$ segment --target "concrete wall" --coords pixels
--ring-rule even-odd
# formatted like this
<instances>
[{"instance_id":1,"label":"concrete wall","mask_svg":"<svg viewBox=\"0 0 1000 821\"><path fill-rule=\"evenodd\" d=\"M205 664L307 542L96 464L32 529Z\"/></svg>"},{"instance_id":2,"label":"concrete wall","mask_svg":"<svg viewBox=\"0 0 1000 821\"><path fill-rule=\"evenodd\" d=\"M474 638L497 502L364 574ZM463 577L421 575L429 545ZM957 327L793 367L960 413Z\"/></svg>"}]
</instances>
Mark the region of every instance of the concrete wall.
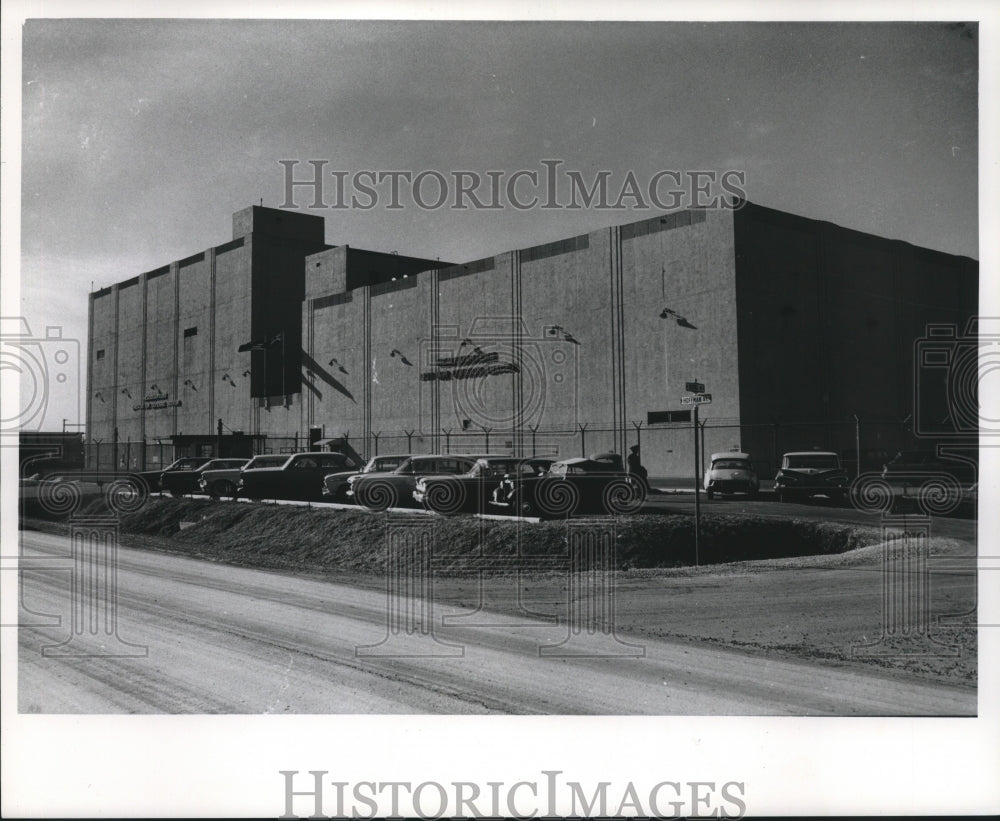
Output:
<instances>
[{"instance_id":1,"label":"concrete wall","mask_svg":"<svg viewBox=\"0 0 1000 821\"><path fill-rule=\"evenodd\" d=\"M175 351L173 341L178 322L175 310L175 287L176 271L169 265L146 274L146 324L145 333L146 355L146 369L144 383L139 394L133 393L136 402L141 402L146 393L166 393L170 401L176 399L174 355ZM164 408L140 412L140 422L144 421L146 441L169 438L174 432L175 416L173 409ZM129 414L134 413L129 405Z\"/></svg>"},{"instance_id":2,"label":"concrete wall","mask_svg":"<svg viewBox=\"0 0 1000 821\"><path fill-rule=\"evenodd\" d=\"M396 280L342 291L352 279L351 256L343 249L329 250L306 260L306 358L314 363L311 387L307 389L305 426L318 425L365 440L366 452L374 451L373 434L394 438L398 450L404 430L415 431L412 449L481 452L549 453L563 457L610 449L624 454L635 439L633 421L645 424L648 410L679 409L685 382L697 376L716 394L715 416L739 417L732 219L729 213L686 212L622 228L615 227L462 265L398 276ZM685 475L692 460L691 438L671 427L646 432L643 458L653 473ZM516 366L516 372L469 379L428 379L440 357L472 355L477 348ZM666 304L696 319L697 332L658 318Z\"/></svg>"},{"instance_id":3,"label":"concrete wall","mask_svg":"<svg viewBox=\"0 0 1000 821\"><path fill-rule=\"evenodd\" d=\"M87 389L87 436L90 441L102 440L106 442L112 441L115 422L115 359L117 352L117 288L109 287L90 294L90 338L88 342L88 351L90 374L90 382Z\"/></svg>"},{"instance_id":4,"label":"concrete wall","mask_svg":"<svg viewBox=\"0 0 1000 821\"><path fill-rule=\"evenodd\" d=\"M641 459L653 476L693 476L693 435L690 422L682 425L659 424L637 433L633 422L646 422L649 411L677 411L692 410L680 402L687 381L701 381L714 400L699 409L700 420L715 424L740 418L741 409L738 389L734 243L731 211L688 211L655 218L623 227L622 257L624 270L626 410L624 417L628 445L641 443ZM706 430L705 447L708 453L733 446L731 431ZM679 326L675 317L659 318L665 306L684 316L696 329Z\"/></svg>"},{"instance_id":5,"label":"concrete wall","mask_svg":"<svg viewBox=\"0 0 1000 821\"><path fill-rule=\"evenodd\" d=\"M563 457L642 444L642 460L653 476L693 476L692 421L648 426L648 413L690 409L680 404L688 380L703 382L714 401L701 409L705 452L745 449L772 468L779 451L816 445L853 450L855 411L867 420L902 416L914 409L913 346L929 322L963 323L976 310L977 263L746 204L740 211L681 211L460 265L322 244L322 219L254 207L234 214L234 241L91 295L90 435L110 442L116 426L121 440L212 433L219 417L227 429L305 439L310 426L350 439L364 453L404 451L551 453ZM440 358L471 355L478 348L510 366L507 371L470 379L428 378L455 369L441 366ZM153 385L184 404L178 409L130 410ZM253 354L236 352L241 343L272 337L284 332L284 371L281 346ZM868 429L872 450L897 446L897 440L873 426ZM941 379L921 391L928 403L943 402ZM686 318L692 329L659 315L666 306Z\"/></svg>"},{"instance_id":6,"label":"concrete wall","mask_svg":"<svg viewBox=\"0 0 1000 821\"><path fill-rule=\"evenodd\" d=\"M249 352L238 352L239 346L249 340L252 294L250 275L250 265L253 237L247 237L241 241L234 241L212 249L215 257L215 301L216 309L215 334L214 417L222 419L226 429L243 431L250 434L254 429L254 410L250 400L251 356ZM216 421L212 419L205 432L213 430ZM230 380L222 379L228 373Z\"/></svg>"},{"instance_id":7,"label":"concrete wall","mask_svg":"<svg viewBox=\"0 0 1000 821\"><path fill-rule=\"evenodd\" d=\"M915 444L902 425L887 427L881 423L904 418L913 411L914 383L913 345L931 322L955 323L961 329L978 308L978 264L973 260L932 251L748 204L735 214L740 390L743 423L777 422L781 431L777 445L766 428L744 429L754 451L774 460L779 451L817 447L834 449L853 457L855 445L854 413L873 431L861 450L893 452ZM819 427L795 424L824 419L832 424Z\"/></svg>"},{"instance_id":8,"label":"concrete wall","mask_svg":"<svg viewBox=\"0 0 1000 821\"><path fill-rule=\"evenodd\" d=\"M303 410L291 394L298 389L301 351L299 339L305 255L323 249L323 219L254 207L234 214L234 240L91 295L90 382L87 399L90 437L111 443L116 431L119 441L152 441L174 435L214 433L219 417L227 429L256 432L260 429L298 434ZM251 402L252 354L236 350L252 338L255 316L262 333L288 327L286 385L289 396L271 411L266 402ZM151 394L165 394L172 406L136 410L132 407ZM271 387L283 384L280 360L268 378ZM257 368L263 393L263 360Z\"/></svg>"}]
</instances>

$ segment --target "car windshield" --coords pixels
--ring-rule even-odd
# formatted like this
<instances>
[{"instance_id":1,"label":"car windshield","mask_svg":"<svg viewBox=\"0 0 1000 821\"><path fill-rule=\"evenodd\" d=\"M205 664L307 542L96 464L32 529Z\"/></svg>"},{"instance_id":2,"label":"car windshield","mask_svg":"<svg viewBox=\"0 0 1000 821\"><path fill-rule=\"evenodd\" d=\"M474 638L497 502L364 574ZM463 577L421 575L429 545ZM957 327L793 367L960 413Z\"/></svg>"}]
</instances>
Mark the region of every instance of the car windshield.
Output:
<instances>
[{"instance_id":1,"label":"car windshield","mask_svg":"<svg viewBox=\"0 0 1000 821\"><path fill-rule=\"evenodd\" d=\"M255 457L251 462L246 465L246 469L280 467L288 460L288 455L267 455Z\"/></svg>"},{"instance_id":2,"label":"car windshield","mask_svg":"<svg viewBox=\"0 0 1000 821\"><path fill-rule=\"evenodd\" d=\"M371 460L365 468L363 472L367 473L374 472L381 472L392 471L400 466L406 457L376 457Z\"/></svg>"},{"instance_id":3,"label":"car windshield","mask_svg":"<svg viewBox=\"0 0 1000 821\"><path fill-rule=\"evenodd\" d=\"M243 459L236 460L230 459L221 459L219 460L213 460L203 466L202 470L214 470L240 468L247 461Z\"/></svg>"},{"instance_id":4,"label":"car windshield","mask_svg":"<svg viewBox=\"0 0 1000 821\"><path fill-rule=\"evenodd\" d=\"M488 479L501 478L506 474L516 472L518 465L518 461L513 459L505 460L479 460L471 472L475 476Z\"/></svg>"},{"instance_id":5,"label":"car windshield","mask_svg":"<svg viewBox=\"0 0 1000 821\"><path fill-rule=\"evenodd\" d=\"M839 468L839 464L838 457L834 454L796 454L785 456L785 467L791 469L834 469Z\"/></svg>"},{"instance_id":6,"label":"car windshield","mask_svg":"<svg viewBox=\"0 0 1000 821\"><path fill-rule=\"evenodd\" d=\"M750 464L748 461L735 459L721 459L713 462L711 467L714 469L735 469L750 470Z\"/></svg>"},{"instance_id":7,"label":"car windshield","mask_svg":"<svg viewBox=\"0 0 1000 821\"><path fill-rule=\"evenodd\" d=\"M193 470L200 467L205 464L208 460L201 458L187 458L176 461L169 469L178 471Z\"/></svg>"}]
</instances>

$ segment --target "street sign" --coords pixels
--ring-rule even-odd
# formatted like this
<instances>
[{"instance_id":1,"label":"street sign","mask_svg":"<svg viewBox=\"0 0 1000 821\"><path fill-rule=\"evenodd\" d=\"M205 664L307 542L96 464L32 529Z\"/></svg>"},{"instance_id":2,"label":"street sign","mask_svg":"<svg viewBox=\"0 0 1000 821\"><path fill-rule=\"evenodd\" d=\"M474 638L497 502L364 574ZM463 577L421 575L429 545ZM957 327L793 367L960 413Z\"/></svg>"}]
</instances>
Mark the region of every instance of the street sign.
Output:
<instances>
[{"instance_id":1,"label":"street sign","mask_svg":"<svg viewBox=\"0 0 1000 821\"><path fill-rule=\"evenodd\" d=\"M707 393L690 396L681 397L681 405L693 405L710 404L712 401L712 395Z\"/></svg>"},{"instance_id":2,"label":"street sign","mask_svg":"<svg viewBox=\"0 0 1000 821\"><path fill-rule=\"evenodd\" d=\"M685 388L688 391L694 393L701 394L705 392L705 384L698 382L687 382Z\"/></svg>"}]
</instances>

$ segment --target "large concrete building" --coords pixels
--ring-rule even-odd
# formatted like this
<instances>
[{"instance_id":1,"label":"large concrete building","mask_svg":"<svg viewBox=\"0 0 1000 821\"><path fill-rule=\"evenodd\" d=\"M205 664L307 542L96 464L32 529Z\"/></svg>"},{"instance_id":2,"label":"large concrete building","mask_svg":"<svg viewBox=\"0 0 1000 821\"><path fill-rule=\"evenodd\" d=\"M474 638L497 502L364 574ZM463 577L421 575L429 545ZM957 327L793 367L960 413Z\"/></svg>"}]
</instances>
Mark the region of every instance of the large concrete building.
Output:
<instances>
[{"instance_id":1,"label":"large concrete building","mask_svg":"<svg viewBox=\"0 0 1000 821\"><path fill-rule=\"evenodd\" d=\"M276 437L346 438L360 452L546 452L565 456L605 449L622 453L641 440L643 461L653 476L690 476L693 459L691 407L680 404L688 382L701 382L713 400L700 411L707 425L699 434L706 450L748 449L769 473L780 451L818 446L841 451L848 463L860 449L863 465L914 443L913 418L947 417L943 391L922 388L913 349L930 324L954 324L959 340L978 302L978 262L748 204L736 210L683 210L458 265L326 245L322 217L252 206L234 215L234 240L91 294L87 418L90 441L197 443L211 453L218 430L244 432L262 450ZM930 397L936 407L916 409L914 396Z\"/></svg>"}]
</instances>

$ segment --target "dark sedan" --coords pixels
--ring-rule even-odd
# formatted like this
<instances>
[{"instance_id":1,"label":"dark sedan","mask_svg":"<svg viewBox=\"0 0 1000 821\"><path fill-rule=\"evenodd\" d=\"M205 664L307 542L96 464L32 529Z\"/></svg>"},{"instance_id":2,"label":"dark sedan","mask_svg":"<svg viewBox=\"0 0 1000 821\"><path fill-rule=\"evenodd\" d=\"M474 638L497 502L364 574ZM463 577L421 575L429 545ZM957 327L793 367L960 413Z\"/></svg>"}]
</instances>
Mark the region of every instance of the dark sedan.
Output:
<instances>
[{"instance_id":1,"label":"dark sedan","mask_svg":"<svg viewBox=\"0 0 1000 821\"><path fill-rule=\"evenodd\" d=\"M957 457L949 458L947 454L940 456L932 452L902 451L882 467L882 477L891 492L893 505L917 505L939 514L951 512L964 503L974 503L977 498L978 462L976 454L969 455L968 460Z\"/></svg>"},{"instance_id":2,"label":"dark sedan","mask_svg":"<svg viewBox=\"0 0 1000 821\"><path fill-rule=\"evenodd\" d=\"M355 461L346 454L330 452L309 452L289 455L279 467L248 467L241 472L237 490L239 496L255 500L267 499L322 501L323 478L330 473L355 467Z\"/></svg>"},{"instance_id":3,"label":"dark sedan","mask_svg":"<svg viewBox=\"0 0 1000 821\"><path fill-rule=\"evenodd\" d=\"M359 474L348 479L349 487L347 494L359 504L371 510L383 511L392 507L414 505L413 494L418 479L424 476L457 475L470 472L478 457L449 455L422 455L409 457L393 472Z\"/></svg>"},{"instance_id":4,"label":"dark sedan","mask_svg":"<svg viewBox=\"0 0 1000 821\"><path fill-rule=\"evenodd\" d=\"M774 490L780 501L803 499L819 495L826 496L836 502L843 502L846 498L850 482L846 472L842 467L838 456L835 452L813 451L784 453L781 466L775 477Z\"/></svg>"},{"instance_id":5,"label":"dark sedan","mask_svg":"<svg viewBox=\"0 0 1000 821\"><path fill-rule=\"evenodd\" d=\"M645 483L625 472L620 455L612 453L593 454L590 458L573 458L554 462L545 474L523 472L511 481L506 480L497 487L491 500L491 505L518 515L545 518L565 518L575 514L630 514L638 511L646 497Z\"/></svg>"},{"instance_id":6,"label":"dark sedan","mask_svg":"<svg viewBox=\"0 0 1000 821\"><path fill-rule=\"evenodd\" d=\"M324 479L323 495L326 500L333 502L345 502L350 500L347 494L349 487L348 482L351 477L360 474L391 472L408 459L410 455L384 455L372 457L360 470L344 471L327 475Z\"/></svg>"},{"instance_id":7,"label":"dark sedan","mask_svg":"<svg viewBox=\"0 0 1000 821\"><path fill-rule=\"evenodd\" d=\"M165 469L160 475L158 484L160 491L167 492L176 497L191 493L198 492L198 471L211 461L212 457L187 457L176 461Z\"/></svg>"}]
</instances>

